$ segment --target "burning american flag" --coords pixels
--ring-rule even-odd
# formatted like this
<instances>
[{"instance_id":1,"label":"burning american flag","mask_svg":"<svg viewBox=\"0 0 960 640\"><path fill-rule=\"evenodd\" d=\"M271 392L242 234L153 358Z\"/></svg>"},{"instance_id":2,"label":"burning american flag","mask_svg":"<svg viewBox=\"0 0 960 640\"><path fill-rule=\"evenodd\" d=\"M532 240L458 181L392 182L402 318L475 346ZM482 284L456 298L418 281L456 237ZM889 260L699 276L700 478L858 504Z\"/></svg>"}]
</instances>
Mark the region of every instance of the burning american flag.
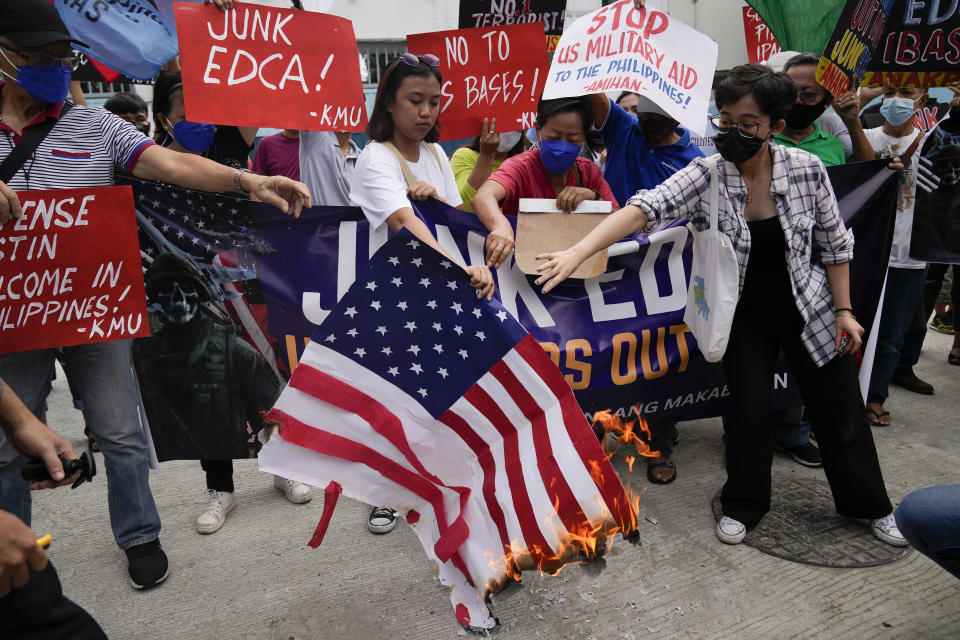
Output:
<instances>
[{"instance_id":1,"label":"burning american flag","mask_svg":"<svg viewBox=\"0 0 960 640\"><path fill-rule=\"evenodd\" d=\"M404 515L417 534L428 556L438 563L440 580L451 589L451 601L460 624L482 630L496 626L485 598L530 568L552 573L571 561L591 560L603 554L615 533L636 540L636 511L563 378L535 340L497 303L478 300L463 269L403 232L380 249L314 335L290 381L268 418L280 425L260 453L260 469L328 489L324 517L311 544L318 545L339 491L372 505L389 506Z\"/></svg>"}]
</instances>

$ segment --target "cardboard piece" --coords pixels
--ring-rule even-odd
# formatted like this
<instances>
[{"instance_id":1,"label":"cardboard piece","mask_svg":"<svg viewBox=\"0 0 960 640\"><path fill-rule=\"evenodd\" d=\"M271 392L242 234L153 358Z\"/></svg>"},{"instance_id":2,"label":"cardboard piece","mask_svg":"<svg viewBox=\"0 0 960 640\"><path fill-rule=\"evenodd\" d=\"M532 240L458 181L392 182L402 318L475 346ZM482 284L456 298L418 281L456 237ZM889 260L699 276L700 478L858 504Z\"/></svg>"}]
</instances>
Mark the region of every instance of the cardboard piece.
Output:
<instances>
[{"instance_id":1,"label":"cardboard piece","mask_svg":"<svg viewBox=\"0 0 960 640\"><path fill-rule=\"evenodd\" d=\"M605 201L583 201L572 214L562 213L556 207L556 201L552 199L531 199L521 198L519 202L514 260L522 272L529 275L537 275L537 269L540 264L535 258L542 253L560 251L570 248L601 223L612 210L612 203ZM588 258L570 277L584 279L596 277L604 273L607 267L608 251L605 249Z\"/></svg>"},{"instance_id":2,"label":"cardboard piece","mask_svg":"<svg viewBox=\"0 0 960 640\"><path fill-rule=\"evenodd\" d=\"M8 221L0 230L0 353L127 339L150 335L132 192L130 186L17 192L24 213L19 219Z\"/></svg>"},{"instance_id":3,"label":"cardboard piece","mask_svg":"<svg viewBox=\"0 0 960 640\"><path fill-rule=\"evenodd\" d=\"M357 44L351 21L333 15L235 2L232 11L222 11L211 5L177 2L174 6L181 57L184 100L187 119L196 122L251 127L269 127L319 131L363 131L367 123L367 114L361 82Z\"/></svg>"},{"instance_id":4,"label":"cardboard piece","mask_svg":"<svg viewBox=\"0 0 960 640\"><path fill-rule=\"evenodd\" d=\"M408 50L421 55L431 53L440 59L438 69L443 77L440 128L441 140L455 140L480 135L483 118L496 119L496 132L505 132L534 127L537 107L549 67L541 24L532 22L501 27L475 28L407 35Z\"/></svg>"}]
</instances>

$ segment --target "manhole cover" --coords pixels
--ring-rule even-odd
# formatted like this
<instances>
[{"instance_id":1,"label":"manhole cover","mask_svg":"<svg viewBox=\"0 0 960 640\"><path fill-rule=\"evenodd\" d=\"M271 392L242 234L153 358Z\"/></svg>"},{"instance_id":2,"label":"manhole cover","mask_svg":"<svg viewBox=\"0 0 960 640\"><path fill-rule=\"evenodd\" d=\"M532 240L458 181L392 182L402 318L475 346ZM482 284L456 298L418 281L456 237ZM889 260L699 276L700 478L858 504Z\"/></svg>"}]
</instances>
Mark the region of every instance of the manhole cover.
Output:
<instances>
[{"instance_id":1,"label":"manhole cover","mask_svg":"<svg viewBox=\"0 0 960 640\"><path fill-rule=\"evenodd\" d=\"M848 519L835 513L832 495L826 482L813 478L786 479L774 477L771 511L764 516L759 525L747 533L744 543L770 555L805 564L844 568L877 566L898 560L908 553L910 547L894 547L880 541L873 536L866 521ZM713 514L718 521L721 516L720 492L712 500Z\"/></svg>"}]
</instances>

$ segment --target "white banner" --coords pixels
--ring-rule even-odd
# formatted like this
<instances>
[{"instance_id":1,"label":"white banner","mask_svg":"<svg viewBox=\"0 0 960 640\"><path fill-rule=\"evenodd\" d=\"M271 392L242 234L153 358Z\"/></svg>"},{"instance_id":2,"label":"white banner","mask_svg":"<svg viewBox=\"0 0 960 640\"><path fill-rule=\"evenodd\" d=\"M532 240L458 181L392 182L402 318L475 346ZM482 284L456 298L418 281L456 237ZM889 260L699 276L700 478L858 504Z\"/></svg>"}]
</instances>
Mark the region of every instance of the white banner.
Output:
<instances>
[{"instance_id":1,"label":"white banner","mask_svg":"<svg viewBox=\"0 0 960 640\"><path fill-rule=\"evenodd\" d=\"M647 8L635 10L633 0L621 0L582 17L564 32L558 45L543 94L544 99L578 96L609 91L632 91L650 100L667 114L698 135L704 135L711 90L718 54L718 44L708 37L663 12Z\"/></svg>"}]
</instances>

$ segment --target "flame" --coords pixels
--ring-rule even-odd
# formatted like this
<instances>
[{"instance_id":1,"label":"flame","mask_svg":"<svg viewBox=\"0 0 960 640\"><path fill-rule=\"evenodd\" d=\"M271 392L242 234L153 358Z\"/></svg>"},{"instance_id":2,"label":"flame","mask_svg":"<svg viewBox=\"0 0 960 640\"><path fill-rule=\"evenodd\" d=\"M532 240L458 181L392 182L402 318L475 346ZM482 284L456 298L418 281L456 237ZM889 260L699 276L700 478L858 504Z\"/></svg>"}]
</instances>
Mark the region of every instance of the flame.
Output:
<instances>
[{"instance_id":1,"label":"flame","mask_svg":"<svg viewBox=\"0 0 960 640\"><path fill-rule=\"evenodd\" d=\"M617 415L608 410L603 410L596 413L594 417L593 428L596 433L598 425L603 432L602 445L610 458L623 445L633 445L638 455L642 457L655 458L661 455L660 451L651 449L648 442L652 440L652 435L648 423L643 417L638 415L637 419L626 422ZM611 450L609 448L607 435L612 433L616 442L621 443ZM636 431L637 427L645 437L641 438ZM632 463L628 463L631 471L632 471Z\"/></svg>"},{"instance_id":2,"label":"flame","mask_svg":"<svg viewBox=\"0 0 960 640\"><path fill-rule=\"evenodd\" d=\"M552 549L544 549L535 544L527 548L517 539L511 540L500 556L488 551L484 553L496 577L487 584L488 593L494 593L511 581L520 581L521 571L538 570L543 574L555 575L571 564L585 564L601 557L612 546L615 534L621 533L631 542L638 542L637 519L640 500L647 489L636 491L626 483L622 483L629 503L630 517L622 532L601 496L596 497L601 509L601 518L591 523L581 511L581 523L563 531L557 541L551 543ZM642 417L626 422L608 410L596 412L593 425L595 431L602 428L604 452L609 460L624 445L631 445L639 457L660 457L660 451L652 450L648 444L652 436L649 426ZM587 470L597 486L604 484L604 469L597 460L587 459ZM555 496L552 512L544 519L548 529L554 526L555 518L559 517L559 496ZM625 460L631 473L638 456L626 455ZM608 445L606 435L613 433L617 445L611 449ZM618 510L622 507L616 503L609 507ZM553 481L548 489L553 489Z\"/></svg>"}]
</instances>

